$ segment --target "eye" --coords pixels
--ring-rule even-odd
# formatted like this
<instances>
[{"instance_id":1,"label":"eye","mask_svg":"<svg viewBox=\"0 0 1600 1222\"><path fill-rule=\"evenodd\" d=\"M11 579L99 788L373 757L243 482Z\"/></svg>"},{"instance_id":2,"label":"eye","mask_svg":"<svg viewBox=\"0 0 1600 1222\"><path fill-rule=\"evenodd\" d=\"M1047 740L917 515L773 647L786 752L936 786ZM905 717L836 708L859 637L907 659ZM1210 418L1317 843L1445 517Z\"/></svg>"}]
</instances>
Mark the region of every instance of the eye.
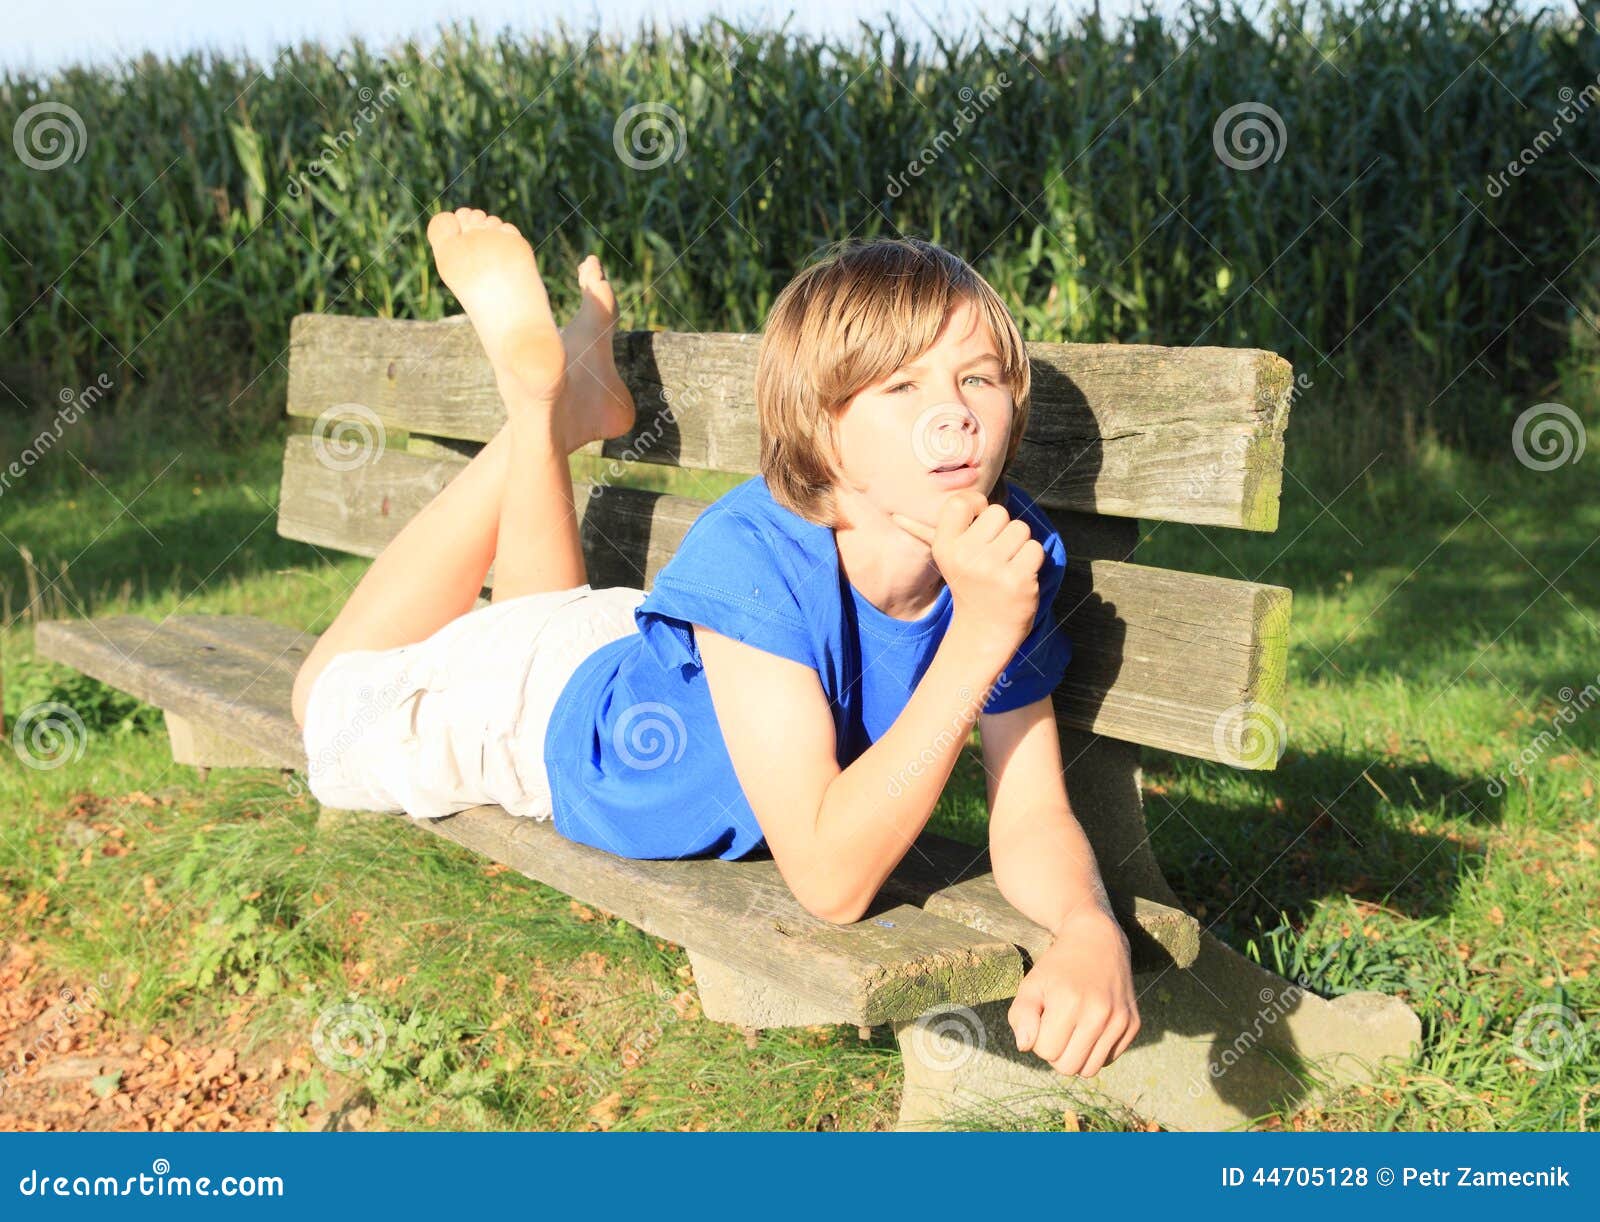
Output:
<instances>
[{"instance_id":1,"label":"eye","mask_svg":"<svg viewBox=\"0 0 1600 1222\"><path fill-rule=\"evenodd\" d=\"M969 380L974 378L987 385L992 385L992 382L987 378L982 375L969 375Z\"/></svg>"},{"instance_id":2,"label":"eye","mask_svg":"<svg viewBox=\"0 0 1600 1222\"><path fill-rule=\"evenodd\" d=\"M890 387L887 393L892 394L898 393L899 391L913 387L916 384L912 382L904 382Z\"/></svg>"}]
</instances>

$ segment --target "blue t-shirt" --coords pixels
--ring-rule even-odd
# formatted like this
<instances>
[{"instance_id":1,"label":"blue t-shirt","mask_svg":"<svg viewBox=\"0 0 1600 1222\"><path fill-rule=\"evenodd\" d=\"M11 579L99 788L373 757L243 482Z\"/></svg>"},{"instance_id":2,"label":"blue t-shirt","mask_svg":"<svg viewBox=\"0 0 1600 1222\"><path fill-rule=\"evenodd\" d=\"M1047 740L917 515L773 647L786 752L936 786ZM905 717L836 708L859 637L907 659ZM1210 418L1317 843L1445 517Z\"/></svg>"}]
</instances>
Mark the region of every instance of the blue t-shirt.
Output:
<instances>
[{"instance_id":1,"label":"blue t-shirt","mask_svg":"<svg viewBox=\"0 0 1600 1222\"><path fill-rule=\"evenodd\" d=\"M845 577L832 528L811 522L774 501L763 475L735 486L700 514L634 614L639 631L603 645L578 666L554 704L543 749L557 832L569 839L632 858L741 857L763 844L763 833L742 791L720 731L692 629L694 623L815 669L833 712L839 768L848 767L893 724L931 662L951 620L952 602L947 583L930 611L915 621L895 619L871 604ZM989 693L984 713L1010 711L1050 694L1058 685L1073 652L1051 609L1063 579L1066 553L1061 537L1027 494L1007 479L1005 505L1010 516L1026 520L1046 551L1039 575L1040 602L1034 626Z\"/></svg>"}]
</instances>

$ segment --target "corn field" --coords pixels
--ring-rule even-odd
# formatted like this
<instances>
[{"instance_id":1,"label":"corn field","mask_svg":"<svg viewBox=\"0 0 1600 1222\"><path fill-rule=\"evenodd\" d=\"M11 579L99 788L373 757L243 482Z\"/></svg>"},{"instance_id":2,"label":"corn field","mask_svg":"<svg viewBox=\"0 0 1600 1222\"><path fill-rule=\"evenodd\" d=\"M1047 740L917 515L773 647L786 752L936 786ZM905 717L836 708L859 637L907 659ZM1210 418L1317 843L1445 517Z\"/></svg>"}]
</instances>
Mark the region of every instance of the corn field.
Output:
<instances>
[{"instance_id":1,"label":"corn field","mask_svg":"<svg viewBox=\"0 0 1600 1222\"><path fill-rule=\"evenodd\" d=\"M118 387L170 387L175 408L205 401L200 381L228 370L237 382L279 373L291 316L305 310L431 318L454 309L432 274L423 224L439 204L488 206L533 235L559 312L574 305L571 269L590 249L601 254L622 301L623 327L758 331L777 291L820 245L846 235L916 234L951 246L995 283L1031 340L1239 345L1278 350L1319 385L1340 383L1382 363L1407 369L1406 412L1424 408L1464 440L1493 435L1568 362L1594 362L1600 298L1600 43L1594 0L1566 13L1524 13L1501 1L1471 12L1454 0L1283 1L1255 25L1211 0L1179 15L1105 22L1071 13L944 37L933 53L917 52L889 21L846 44L712 22L616 42L570 31L545 39L455 27L425 45L285 48L270 64L203 54L0 79L0 118L14 143L0 158L0 413L40 410L61 390L109 372Z\"/></svg>"}]
</instances>

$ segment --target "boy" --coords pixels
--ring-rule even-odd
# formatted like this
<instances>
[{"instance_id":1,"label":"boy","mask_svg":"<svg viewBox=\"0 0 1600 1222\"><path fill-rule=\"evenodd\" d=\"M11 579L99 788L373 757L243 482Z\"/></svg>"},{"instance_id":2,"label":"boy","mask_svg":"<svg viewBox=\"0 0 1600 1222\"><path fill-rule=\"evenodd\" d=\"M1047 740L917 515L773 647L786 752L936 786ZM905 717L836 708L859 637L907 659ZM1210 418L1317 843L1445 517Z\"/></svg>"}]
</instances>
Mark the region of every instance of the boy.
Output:
<instances>
[{"instance_id":1,"label":"boy","mask_svg":"<svg viewBox=\"0 0 1600 1222\"><path fill-rule=\"evenodd\" d=\"M578 268L582 305L567 329L557 330L531 248L512 225L474 209L437 214L427 229L439 269L482 339L507 411L507 425L380 555L297 675L293 712L305 731L312 792L329 805L440 817L484 802L554 822L562 836L630 857L741 856L765 842L797 900L822 920L856 922L925 825L976 720L988 775L991 862L1003 895L1056 938L1030 969L1008 1014L1018 1041L1062 1072L1091 1076L1126 1049L1139 1030L1127 941L1111 912L1088 842L1067 804L1051 697L1072 652L1051 611L1066 559L1060 537L1023 491L1004 477L1025 428L1030 370L1020 333L992 288L962 260L933 244L904 238L846 245L794 278L773 305L757 363L762 470L703 511L650 591L587 584L566 457L581 444L630 431L635 407L610 358L616 299L594 255ZM496 575L490 607L471 610L492 560Z\"/></svg>"}]
</instances>

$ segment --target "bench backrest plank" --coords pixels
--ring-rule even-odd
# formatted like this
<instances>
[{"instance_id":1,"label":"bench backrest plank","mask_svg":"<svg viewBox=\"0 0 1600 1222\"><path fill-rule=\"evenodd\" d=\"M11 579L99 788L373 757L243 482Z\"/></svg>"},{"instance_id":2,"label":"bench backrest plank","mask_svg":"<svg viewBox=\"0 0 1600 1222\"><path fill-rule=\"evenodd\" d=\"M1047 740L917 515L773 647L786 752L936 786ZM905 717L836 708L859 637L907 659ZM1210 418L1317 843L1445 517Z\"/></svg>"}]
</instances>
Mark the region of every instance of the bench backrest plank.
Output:
<instances>
[{"instance_id":1,"label":"bench backrest plank","mask_svg":"<svg viewBox=\"0 0 1600 1222\"><path fill-rule=\"evenodd\" d=\"M1284 433L1291 397L1291 367L1281 356L1257 349L1139 345L1029 343L1033 382L1028 429L1009 474L1046 508L1269 531L1277 527ZM316 418L336 404L357 403L376 414L389 429L481 443L493 437L505 417L488 362L465 317L435 322L300 315L291 329L288 406L290 416ZM639 416L631 433L591 447L605 457L754 475L758 470L758 426L752 395L759 334L618 332L612 344L620 373L635 395Z\"/></svg>"},{"instance_id":2,"label":"bench backrest plank","mask_svg":"<svg viewBox=\"0 0 1600 1222\"><path fill-rule=\"evenodd\" d=\"M1069 565L1055 609L1074 646L1074 660L1055 698L1062 724L1129 741L1249 768L1273 768L1277 758L1257 733L1283 702L1290 592L1279 587L1084 556L1068 536ZM296 436L287 445L280 499L279 533L289 538L372 557L467 463L459 455L423 456L392 449L359 466L342 469L319 461L312 437ZM575 501L591 584L649 588L707 502L620 486L603 487L575 481Z\"/></svg>"}]
</instances>

